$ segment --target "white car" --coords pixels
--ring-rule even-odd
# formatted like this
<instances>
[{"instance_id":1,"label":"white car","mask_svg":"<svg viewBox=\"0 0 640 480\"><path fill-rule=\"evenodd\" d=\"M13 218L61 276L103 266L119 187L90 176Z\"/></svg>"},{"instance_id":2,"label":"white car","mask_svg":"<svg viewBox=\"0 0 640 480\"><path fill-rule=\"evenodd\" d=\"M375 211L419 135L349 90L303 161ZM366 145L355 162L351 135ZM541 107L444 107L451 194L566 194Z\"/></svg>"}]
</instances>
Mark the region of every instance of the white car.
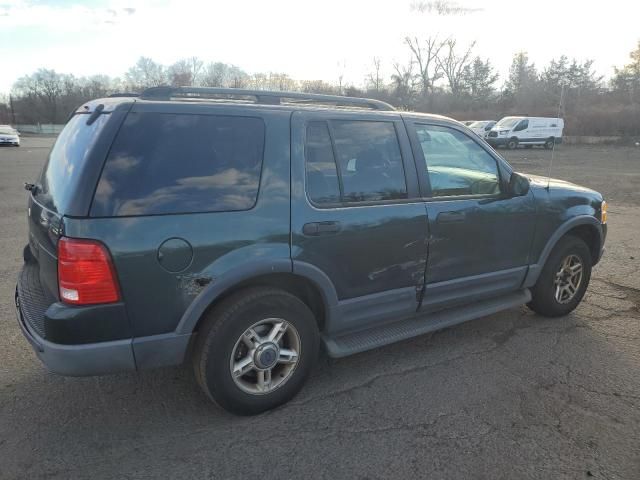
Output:
<instances>
[{"instance_id":1,"label":"white car","mask_svg":"<svg viewBox=\"0 0 640 480\"><path fill-rule=\"evenodd\" d=\"M483 138L487 137L488 134L491 129L497 122L493 120L484 120L482 121L477 121L469 125L469 128L480 137Z\"/></svg>"},{"instance_id":2,"label":"white car","mask_svg":"<svg viewBox=\"0 0 640 480\"><path fill-rule=\"evenodd\" d=\"M20 146L20 142L19 133L14 128L9 125L0 125L0 145L9 145Z\"/></svg>"}]
</instances>

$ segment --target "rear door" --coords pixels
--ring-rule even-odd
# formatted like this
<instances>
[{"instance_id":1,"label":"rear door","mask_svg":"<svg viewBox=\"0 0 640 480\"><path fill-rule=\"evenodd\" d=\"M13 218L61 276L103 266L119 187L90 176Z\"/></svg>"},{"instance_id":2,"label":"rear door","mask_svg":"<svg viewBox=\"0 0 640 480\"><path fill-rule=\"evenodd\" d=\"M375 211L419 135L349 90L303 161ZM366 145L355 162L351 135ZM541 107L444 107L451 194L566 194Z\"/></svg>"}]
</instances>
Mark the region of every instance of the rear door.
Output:
<instances>
[{"instance_id":1,"label":"rear door","mask_svg":"<svg viewBox=\"0 0 640 480\"><path fill-rule=\"evenodd\" d=\"M449 307L456 303L466 303L518 289L523 281L529 261L529 254L535 223L535 206L532 192L519 198L508 195L506 186L510 170L475 138L455 127L416 119L408 122L410 136L414 147L420 183L427 208L430 234L425 296L422 305L426 311Z\"/></svg>"},{"instance_id":2,"label":"rear door","mask_svg":"<svg viewBox=\"0 0 640 480\"><path fill-rule=\"evenodd\" d=\"M549 121L545 119L536 118L532 118L529 122L529 126L530 138L536 141L541 142L548 138L549 134Z\"/></svg>"},{"instance_id":3,"label":"rear door","mask_svg":"<svg viewBox=\"0 0 640 480\"><path fill-rule=\"evenodd\" d=\"M422 291L427 252L426 245L428 230L425 207L419 196L415 167L405 127L397 114L334 112L295 112L292 118L292 256L295 270L310 269L328 278L335 288L338 299L337 313L338 323L325 326L328 332L362 328L416 311L418 293Z\"/></svg>"}]
</instances>

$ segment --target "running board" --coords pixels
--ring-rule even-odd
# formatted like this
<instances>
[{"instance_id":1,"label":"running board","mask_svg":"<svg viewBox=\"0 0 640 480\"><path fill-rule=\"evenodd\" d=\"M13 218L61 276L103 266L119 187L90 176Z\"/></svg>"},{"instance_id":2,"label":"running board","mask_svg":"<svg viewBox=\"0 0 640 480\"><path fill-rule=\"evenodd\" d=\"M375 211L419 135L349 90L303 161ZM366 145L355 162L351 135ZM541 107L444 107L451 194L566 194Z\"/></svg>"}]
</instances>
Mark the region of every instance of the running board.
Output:
<instances>
[{"instance_id":1,"label":"running board","mask_svg":"<svg viewBox=\"0 0 640 480\"><path fill-rule=\"evenodd\" d=\"M333 337L322 337L329 356L333 358L338 358L362 352L455 325L461 323L496 313L503 310L523 305L531 300L531 293L527 288L513 293L463 306L426 314L411 317L407 319L357 332Z\"/></svg>"}]
</instances>

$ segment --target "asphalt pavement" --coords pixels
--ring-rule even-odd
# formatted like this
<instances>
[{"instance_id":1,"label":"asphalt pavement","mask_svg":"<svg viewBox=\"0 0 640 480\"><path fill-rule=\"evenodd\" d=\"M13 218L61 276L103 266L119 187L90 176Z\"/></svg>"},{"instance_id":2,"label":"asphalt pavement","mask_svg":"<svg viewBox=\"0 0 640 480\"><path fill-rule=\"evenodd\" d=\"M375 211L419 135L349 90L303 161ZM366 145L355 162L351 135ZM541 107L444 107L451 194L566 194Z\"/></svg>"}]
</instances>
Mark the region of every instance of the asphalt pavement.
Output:
<instances>
[{"instance_id":1,"label":"asphalt pavement","mask_svg":"<svg viewBox=\"0 0 640 480\"><path fill-rule=\"evenodd\" d=\"M206 478L288 478L571 479L640 479L640 148L561 146L555 154L553 175L601 190L610 202L609 233L605 258L595 269L587 295L575 313L560 319L544 319L522 307L342 360L320 359L317 370L301 393L287 405L257 417L235 417L210 404L198 388L188 366L92 378L64 378L47 372L36 358L16 323L13 301L14 287L26 238L26 194L21 184L35 179L53 139L24 137L22 148L0 148L0 479ZM551 152L535 149L507 153L517 170L546 173Z\"/></svg>"}]
</instances>

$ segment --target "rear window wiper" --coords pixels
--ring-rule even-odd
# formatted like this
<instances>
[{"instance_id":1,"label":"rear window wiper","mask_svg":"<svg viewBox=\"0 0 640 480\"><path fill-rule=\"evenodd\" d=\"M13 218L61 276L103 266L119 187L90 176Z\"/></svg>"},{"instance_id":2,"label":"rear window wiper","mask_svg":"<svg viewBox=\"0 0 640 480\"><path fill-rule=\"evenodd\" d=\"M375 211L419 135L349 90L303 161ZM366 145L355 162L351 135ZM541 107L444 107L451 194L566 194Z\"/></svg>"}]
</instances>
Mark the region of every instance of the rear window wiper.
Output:
<instances>
[{"instance_id":1,"label":"rear window wiper","mask_svg":"<svg viewBox=\"0 0 640 480\"><path fill-rule=\"evenodd\" d=\"M95 121L103 111L105 107L104 104L98 104L87 120L86 125L88 126L95 122Z\"/></svg>"}]
</instances>

